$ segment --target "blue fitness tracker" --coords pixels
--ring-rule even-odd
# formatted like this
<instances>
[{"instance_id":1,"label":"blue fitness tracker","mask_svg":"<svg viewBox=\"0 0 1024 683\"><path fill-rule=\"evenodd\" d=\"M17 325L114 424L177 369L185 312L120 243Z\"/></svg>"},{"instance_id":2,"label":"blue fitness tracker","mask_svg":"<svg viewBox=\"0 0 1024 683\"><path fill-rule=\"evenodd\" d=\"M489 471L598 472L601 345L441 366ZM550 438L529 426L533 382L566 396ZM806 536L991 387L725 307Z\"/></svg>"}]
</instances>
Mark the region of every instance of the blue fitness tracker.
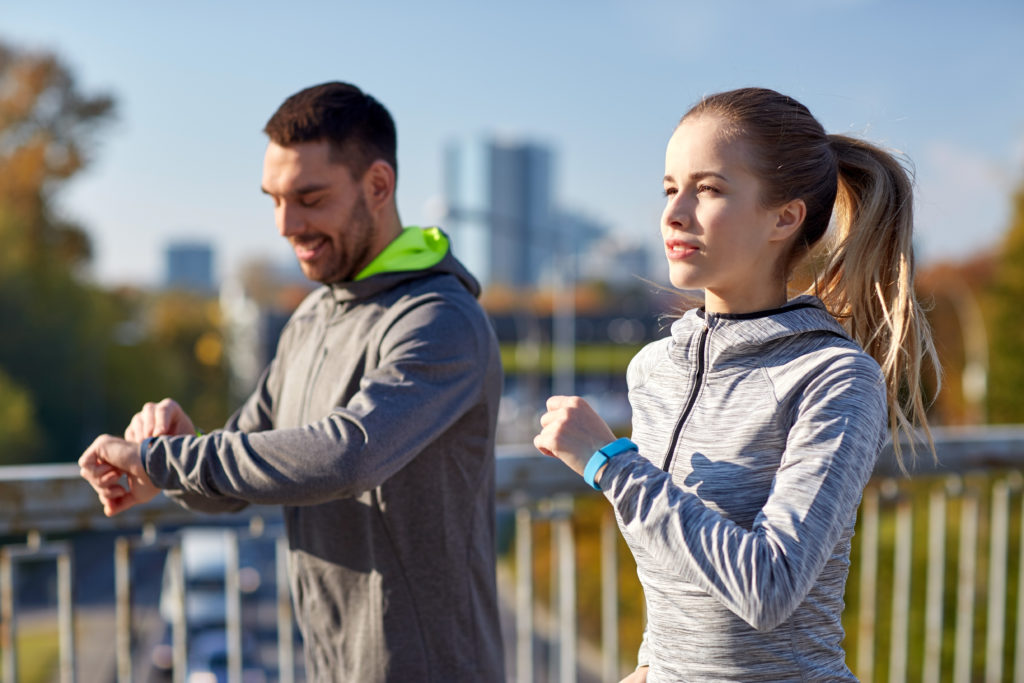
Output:
<instances>
[{"instance_id":1,"label":"blue fitness tracker","mask_svg":"<svg viewBox=\"0 0 1024 683\"><path fill-rule=\"evenodd\" d=\"M595 478L601 467L613 457L630 450L638 450L637 445L628 438L619 438L596 451L591 457L584 469L583 476L586 483L594 489L600 491L601 487L596 483Z\"/></svg>"}]
</instances>

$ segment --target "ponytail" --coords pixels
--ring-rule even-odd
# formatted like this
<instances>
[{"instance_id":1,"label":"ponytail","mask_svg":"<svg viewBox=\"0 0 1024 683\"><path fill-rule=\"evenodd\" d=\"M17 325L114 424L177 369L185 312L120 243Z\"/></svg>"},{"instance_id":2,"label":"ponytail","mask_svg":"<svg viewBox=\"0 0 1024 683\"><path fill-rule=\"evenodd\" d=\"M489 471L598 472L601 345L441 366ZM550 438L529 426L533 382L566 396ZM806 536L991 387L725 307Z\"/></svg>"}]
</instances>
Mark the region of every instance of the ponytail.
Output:
<instances>
[{"instance_id":1,"label":"ponytail","mask_svg":"<svg viewBox=\"0 0 1024 683\"><path fill-rule=\"evenodd\" d=\"M812 288L860 346L880 364L886 383L893 449L900 469L906 471L902 456L901 436L907 436L912 457L916 454L916 426L921 427L930 450L936 452L926 417L925 400L920 378L925 356L929 357L938 377L940 367L927 320L914 290L912 183L909 171L891 154L864 141L842 135L827 136L838 162L838 189L834 209L834 225L823 267Z\"/></svg>"}]
</instances>

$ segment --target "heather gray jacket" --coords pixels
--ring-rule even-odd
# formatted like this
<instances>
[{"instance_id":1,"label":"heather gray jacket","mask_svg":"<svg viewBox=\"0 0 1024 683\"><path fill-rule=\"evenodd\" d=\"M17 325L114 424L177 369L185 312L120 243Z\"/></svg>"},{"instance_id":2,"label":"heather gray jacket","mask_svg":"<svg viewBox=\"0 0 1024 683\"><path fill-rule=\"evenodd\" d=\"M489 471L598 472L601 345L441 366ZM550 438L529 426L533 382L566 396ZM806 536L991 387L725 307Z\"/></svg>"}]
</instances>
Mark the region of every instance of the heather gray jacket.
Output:
<instances>
[{"instance_id":1,"label":"heather gray jacket","mask_svg":"<svg viewBox=\"0 0 1024 683\"><path fill-rule=\"evenodd\" d=\"M246 504L283 504L290 546L290 574L296 614L304 637L308 676L314 681L496 681L504 678L495 582L494 493L494 433L502 379L497 343L491 327L476 299L480 286L449 252L439 264L423 271L387 273L315 290L296 310L282 334L277 353L251 397L222 430L200 437L160 438L149 444L143 461L150 478L189 507L207 511L236 509Z\"/></svg>"},{"instance_id":2,"label":"heather gray jacket","mask_svg":"<svg viewBox=\"0 0 1024 683\"><path fill-rule=\"evenodd\" d=\"M648 624L638 663L650 665L648 681L794 681L855 680L845 663L841 616L856 509L886 435L885 389L880 369L846 334L815 297L799 297L779 310L747 315L723 315L691 310L673 324L670 337L648 345L633 360L628 370L634 439L640 450L613 457L600 480L636 560L647 603Z\"/></svg>"}]
</instances>

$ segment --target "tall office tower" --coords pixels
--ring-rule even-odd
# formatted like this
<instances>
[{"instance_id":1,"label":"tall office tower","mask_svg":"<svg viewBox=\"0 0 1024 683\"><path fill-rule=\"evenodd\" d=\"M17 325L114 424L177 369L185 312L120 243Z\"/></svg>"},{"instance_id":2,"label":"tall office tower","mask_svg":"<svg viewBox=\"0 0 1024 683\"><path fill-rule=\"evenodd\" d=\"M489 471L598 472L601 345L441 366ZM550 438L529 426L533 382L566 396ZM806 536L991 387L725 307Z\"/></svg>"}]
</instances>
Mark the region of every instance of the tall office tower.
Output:
<instances>
[{"instance_id":1,"label":"tall office tower","mask_svg":"<svg viewBox=\"0 0 1024 683\"><path fill-rule=\"evenodd\" d=\"M466 259L484 283L520 288L536 286L557 242L552 195L552 153L549 148L535 143L490 139L478 144L450 144L445 152L445 202L447 209L446 224L473 255Z\"/></svg>"},{"instance_id":2,"label":"tall office tower","mask_svg":"<svg viewBox=\"0 0 1024 683\"><path fill-rule=\"evenodd\" d=\"M212 293L215 289L213 274L213 249L208 243L200 242L177 242L168 246L165 252L166 264L165 287L169 289L180 289L203 293Z\"/></svg>"}]
</instances>

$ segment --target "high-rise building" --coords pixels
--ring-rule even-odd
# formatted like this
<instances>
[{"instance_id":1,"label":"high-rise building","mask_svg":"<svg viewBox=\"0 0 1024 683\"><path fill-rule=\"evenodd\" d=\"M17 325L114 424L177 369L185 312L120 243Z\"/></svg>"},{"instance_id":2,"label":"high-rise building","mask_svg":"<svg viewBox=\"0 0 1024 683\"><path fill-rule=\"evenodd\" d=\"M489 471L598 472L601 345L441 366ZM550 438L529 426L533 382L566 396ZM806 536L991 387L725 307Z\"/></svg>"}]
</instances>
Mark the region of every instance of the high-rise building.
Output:
<instances>
[{"instance_id":1,"label":"high-rise building","mask_svg":"<svg viewBox=\"0 0 1024 683\"><path fill-rule=\"evenodd\" d=\"M548 147L535 143L490 139L478 144L450 144L445 153L445 204L447 208L446 225L457 237L456 245L465 244L467 264L487 283L519 288L537 286L541 274L549 263L557 240L552 185L552 152Z\"/></svg>"},{"instance_id":2,"label":"high-rise building","mask_svg":"<svg viewBox=\"0 0 1024 683\"><path fill-rule=\"evenodd\" d=\"M200 242L177 242L168 246L165 251L166 269L165 286L169 289L180 289L203 293L212 293L215 289L213 270L213 249L208 243Z\"/></svg>"}]
</instances>

